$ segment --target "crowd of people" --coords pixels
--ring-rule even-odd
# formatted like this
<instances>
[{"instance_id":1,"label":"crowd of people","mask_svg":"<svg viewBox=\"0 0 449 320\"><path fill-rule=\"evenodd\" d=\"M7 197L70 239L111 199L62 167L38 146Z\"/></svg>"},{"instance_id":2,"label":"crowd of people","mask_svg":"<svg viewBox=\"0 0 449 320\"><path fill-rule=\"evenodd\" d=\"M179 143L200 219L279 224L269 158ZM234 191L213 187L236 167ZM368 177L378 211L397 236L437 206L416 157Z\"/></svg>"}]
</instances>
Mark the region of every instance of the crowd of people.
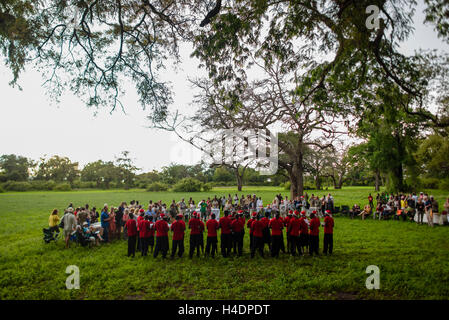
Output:
<instances>
[{"instance_id":1,"label":"crowd of people","mask_svg":"<svg viewBox=\"0 0 449 320\"><path fill-rule=\"evenodd\" d=\"M447 221L447 214L449 211L449 196L443 205L444 209L440 213L438 201L431 195L420 192L418 196L416 193L404 194L399 194L393 195L384 192L380 194L378 193L376 197L376 205L374 205L374 200L373 195L369 194L367 203L362 210L358 204L355 204L349 212L349 214L352 219L357 216L361 216L363 220L367 217L372 215L373 219L386 220L391 218L398 220L416 222L419 224L423 224L424 216L426 217L427 224L433 228L435 217L438 217L438 223L442 225Z\"/></svg>"},{"instance_id":2,"label":"crowd of people","mask_svg":"<svg viewBox=\"0 0 449 320\"><path fill-rule=\"evenodd\" d=\"M177 203L174 199L168 206L161 201L155 202L150 200L146 208L137 201L123 202L116 208L105 203L100 213L87 205L75 208L72 203L65 209L64 216L60 219L56 208L50 216L48 232L58 235L61 227L67 249L73 240L83 245L104 243L121 239L128 240L128 257L135 257L137 251L143 256L151 254L156 258L160 253L164 259L169 253L169 234L172 233L171 257L182 256L184 252L185 231L190 230L190 244L189 257L192 258L194 254L214 257L218 252L218 236L220 232L220 245L222 257L228 257L233 254L242 256L245 233L249 234L249 252L253 258L257 251L262 257L267 246L271 256L278 257L281 252L295 256L304 254L319 255L319 240L320 226L324 227L323 254L333 254L333 235L334 221L332 217L333 207L333 199L330 194L322 197L304 195L291 200L279 194L268 204L264 206L261 198L254 195L243 195L239 198L237 193L233 198L230 194L226 197L202 199L197 205L191 197L187 202L183 199ZM287 243L285 243L284 231L285 230ZM204 233L207 237L205 246Z\"/></svg>"}]
</instances>

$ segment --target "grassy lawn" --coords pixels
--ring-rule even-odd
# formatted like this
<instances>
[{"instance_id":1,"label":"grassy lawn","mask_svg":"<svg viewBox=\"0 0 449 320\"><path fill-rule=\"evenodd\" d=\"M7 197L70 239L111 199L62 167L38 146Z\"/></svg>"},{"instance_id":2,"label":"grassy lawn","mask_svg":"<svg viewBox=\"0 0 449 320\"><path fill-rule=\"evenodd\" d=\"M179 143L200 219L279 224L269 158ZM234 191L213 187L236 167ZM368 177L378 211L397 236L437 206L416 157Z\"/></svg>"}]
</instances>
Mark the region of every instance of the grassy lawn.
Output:
<instances>
[{"instance_id":1,"label":"grassy lawn","mask_svg":"<svg viewBox=\"0 0 449 320\"><path fill-rule=\"evenodd\" d=\"M397 221L352 220L337 216L334 237L334 256L294 257L283 255L278 259L256 257L252 261L249 256L249 235L245 233L244 257L224 259L220 256L214 260L201 257L189 260L188 255L176 260L138 256L134 259L126 258L127 246L126 241L119 241L93 248L74 247L64 251L62 242L45 244L42 239L42 227L48 226L48 216L53 208L64 209L71 201L76 206L88 203L99 208L105 203L116 206L122 201L138 200L145 206L151 198L154 202L160 199L167 203L192 196L196 201L206 198L236 192L235 187L214 188L211 192L186 194L166 192L151 193L140 190L116 191L31 192L0 194L0 299L358 299L449 299L449 227L437 226L433 229L413 223ZM351 205L356 202L363 206L370 191L375 196L373 188L357 187L348 187L341 190L318 191L320 196L328 192L334 195L336 205ZM377 265L380 269L380 290L369 290L365 288L366 268L370 265ZM274 187L247 187L242 193L246 194L255 193L263 198L264 202L271 201L276 193L288 194L284 190ZM80 290L66 290L65 283L67 276L65 270L68 265L77 265L80 269ZM441 207L449 192L432 190ZM320 227L320 249L322 249L323 231ZM186 252L189 247L187 234L185 242Z\"/></svg>"}]
</instances>

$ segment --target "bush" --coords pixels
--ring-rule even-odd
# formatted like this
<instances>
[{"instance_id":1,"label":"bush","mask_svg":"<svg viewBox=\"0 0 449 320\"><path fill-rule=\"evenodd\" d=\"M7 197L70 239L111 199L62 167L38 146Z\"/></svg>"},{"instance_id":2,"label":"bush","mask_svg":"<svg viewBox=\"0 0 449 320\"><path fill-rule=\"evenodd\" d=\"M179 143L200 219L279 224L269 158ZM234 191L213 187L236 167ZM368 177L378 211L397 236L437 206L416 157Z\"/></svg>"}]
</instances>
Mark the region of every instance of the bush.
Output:
<instances>
[{"instance_id":1,"label":"bush","mask_svg":"<svg viewBox=\"0 0 449 320\"><path fill-rule=\"evenodd\" d=\"M168 189L169 188L167 184L159 182L154 182L147 186L146 190L149 191L155 192L162 191L167 191Z\"/></svg>"},{"instance_id":2,"label":"bush","mask_svg":"<svg viewBox=\"0 0 449 320\"><path fill-rule=\"evenodd\" d=\"M440 182L440 179L434 178L422 178L421 181L421 187L427 189L437 189Z\"/></svg>"},{"instance_id":3,"label":"bush","mask_svg":"<svg viewBox=\"0 0 449 320\"><path fill-rule=\"evenodd\" d=\"M204 192L208 192L208 191L212 190L213 186L214 185L210 182L208 183L203 184L203 190Z\"/></svg>"},{"instance_id":4,"label":"bush","mask_svg":"<svg viewBox=\"0 0 449 320\"><path fill-rule=\"evenodd\" d=\"M2 186L0 186L0 193L4 193L5 192Z\"/></svg>"},{"instance_id":5,"label":"bush","mask_svg":"<svg viewBox=\"0 0 449 320\"><path fill-rule=\"evenodd\" d=\"M32 190L32 186L29 182L21 181L7 181L3 186L5 190L12 191L20 191L18 192L28 191Z\"/></svg>"},{"instance_id":6,"label":"bush","mask_svg":"<svg viewBox=\"0 0 449 320\"><path fill-rule=\"evenodd\" d=\"M284 188L284 190L290 191L291 183L292 182L288 181L284 183L280 185L280 186Z\"/></svg>"},{"instance_id":7,"label":"bush","mask_svg":"<svg viewBox=\"0 0 449 320\"><path fill-rule=\"evenodd\" d=\"M32 190L54 190L52 189L56 186L56 182L52 180L44 181L46 180L34 180L30 182Z\"/></svg>"},{"instance_id":8,"label":"bush","mask_svg":"<svg viewBox=\"0 0 449 320\"><path fill-rule=\"evenodd\" d=\"M196 179L192 178L186 178L182 179L174 186L173 191L178 192L200 192L202 187L202 182Z\"/></svg>"},{"instance_id":9,"label":"bush","mask_svg":"<svg viewBox=\"0 0 449 320\"><path fill-rule=\"evenodd\" d=\"M438 189L445 190L449 190L449 179L444 179L443 181L442 179L438 185Z\"/></svg>"},{"instance_id":10,"label":"bush","mask_svg":"<svg viewBox=\"0 0 449 320\"><path fill-rule=\"evenodd\" d=\"M61 184L57 184L53 189L53 191L71 191L72 189L69 183L59 183Z\"/></svg>"}]
</instances>

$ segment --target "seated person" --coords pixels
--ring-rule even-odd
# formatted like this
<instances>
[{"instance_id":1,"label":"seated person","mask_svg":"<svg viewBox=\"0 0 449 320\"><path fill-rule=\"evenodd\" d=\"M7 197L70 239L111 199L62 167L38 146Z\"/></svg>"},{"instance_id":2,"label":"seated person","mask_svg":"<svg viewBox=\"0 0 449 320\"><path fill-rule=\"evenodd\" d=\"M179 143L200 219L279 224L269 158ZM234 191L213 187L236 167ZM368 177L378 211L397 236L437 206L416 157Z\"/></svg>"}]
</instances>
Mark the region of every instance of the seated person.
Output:
<instances>
[{"instance_id":1,"label":"seated person","mask_svg":"<svg viewBox=\"0 0 449 320\"><path fill-rule=\"evenodd\" d=\"M378 218L380 221L383 209L382 203L380 202L379 201L376 207L376 209L373 215L373 219L376 219L376 215L378 215L379 218Z\"/></svg>"},{"instance_id":2,"label":"seated person","mask_svg":"<svg viewBox=\"0 0 449 320\"><path fill-rule=\"evenodd\" d=\"M364 220L367 215L368 217L371 213L371 208L369 204L367 204L366 206L365 204L364 210L359 214L357 215L361 216L360 215L362 216L362 220Z\"/></svg>"},{"instance_id":3,"label":"seated person","mask_svg":"<svg viewBox=\"0 0 449 320\"><path fill-rule=\"evenodd\" d=\"M355 216L360 215L361 209L360 211L360 206L358 204L354 204L354 205L350 211L350 216L352 220L354 217Z\"/></svg>"},{"instance_id":4,"label":"seated person","mask_svg":"<svg viewBox=\"0 0 449 320\"><path fill-rule=\"evenodd\" d=\"M408 217L410 221L414 222L415 210L412 206L408 205L405 211L404 219L405 221L406 217Z\"/></svg>"},{"instance_id":5,"label":"seated person","mask_svg":"<svg viewBox=\"0 0 449 320\"><path fill-rule=\"evenodd\" d=\"M391 207L388 203L384 205L383 204L382 219L386 219L387 218L392 214L392 209Z\"/></svg>"}]
</instances>

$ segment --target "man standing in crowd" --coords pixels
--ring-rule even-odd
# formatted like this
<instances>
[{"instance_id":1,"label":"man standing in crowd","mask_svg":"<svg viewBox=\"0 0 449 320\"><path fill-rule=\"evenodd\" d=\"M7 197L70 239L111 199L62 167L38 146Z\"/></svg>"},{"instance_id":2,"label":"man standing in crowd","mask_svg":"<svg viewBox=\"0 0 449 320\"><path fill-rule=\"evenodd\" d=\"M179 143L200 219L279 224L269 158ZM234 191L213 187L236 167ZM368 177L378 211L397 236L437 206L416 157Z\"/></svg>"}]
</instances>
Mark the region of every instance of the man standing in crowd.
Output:
<instances>
[{"instance_id":1,"label":"man standing in crowd","mask_svg":"<svg viewBox=\"0 0 449 320\"><path fill-rule=\"evenodd\" d=\"M183 220L183 214L181 213L176 216L176 221L172 223L171 228L172 233L173 231L172 243L172 247L171 258L173 259L175 255L177 250L178 250L178 256L181 258L183 254L184 250L184 232L186 228L185 222Z\"/></svg>"},{"instance_id":2,"label":"man standing in crowd","mask_svg":"<svg viewBox=\"0 0 449 320\"><path fill-rule=\"evenodd\" d=\"M109 216L108 211L108 207L106 203L101 213L101 226L103 229L103 236L104 242L108 242L109 240L108 233L109 235L109 222L111 219Z\"/></svg>"},{"instance_id":3,"label":"man standing in crowd","mask_svg":"<svg viewBox=\"0 0 449 320\"><path fill-rule=\"evenodd\" d=\"M287 238L287 253L290 253L291 246L290 237L288 230L288 227L293 214L293 210L289 210L287 215L288 216L284 218L284 227L286 228L287 232L286 236Z\"/></svg>"},{"instance_id":4,"label":"man standing in crowd","mask_svg":"<svg viewBox=\"0 0 449 320\"><path fill-rule=\"evenodd\" d=\"M252 222L251 227L253 234L253 243L254 241L251 251L251 257L252 259L253 257L254 259L256 248L263 259L264 255L263 248L264 250L263 233L264 225L262 221L261 222L260 217L261 216L257 215L256 220Z\"/></svg>"},{"instance_id":5,"label":"man standing in crowd","mask_svg":"<svg viewBox=\"0 0 449 320\"><path fill-rule=\"evenodd\" d=\"M242 256L243 250L243 241L244 223L240 218L241 215L243 215L243 211L239 211L239 212L236 217L231 223L231 229L233 234L234 240L235 245L236 244L237 248L238 256Z\"/></svg>"},{"instance_id":6,"label":"man standing in crowd","mask_svg":"<svg viewBox=\"0 0 449 320\"><path fill-rule=\"evenodd\" d=\"M433 227L433 219L432 206L432 202L425 194L424 198L424 202L426 215L427 222L429 226Z\"/></svg>"},{"instance_id":7,"label":"man standing in crowd","mask_svg":"<svg viewBox=\"0 0 449 320\"><path fill-rule=\"evenodd\" d=\"M195 249L197 250L197 255L199 258L200 254L200 239L199 239L201 231L200 217L198 215L196 211L192 212L192 217L189 222L190 236L190 243L189 258L192 258L194 253Z\"/></svg>"},{"instance_id":8,"label":"man standing in crowd","mask_svg":"<svg viewBox=\"0 0 449 320\"><path fill-rule=\"evenodd\" d=\"M279 252L281 248L281 244L283 241L282 236L283 222L281 218L279 213L276 213L276 216L270 220L269 224L269 228L271 228L272 235L271 240L272 238L271 253L272 257L279 257Z\"/></svg>"},{"instance_id":9,"label":"man standing in crowd","mask_svg":"<svg viewBox=\"0 0 449 320\"><path fill-rule=\"evenodd\" d=\"M257 212L253 212L252 215L251 219L249 219L246 225L249 230L250 240L250 253L252 249L252 248L254 244L253 233L252 228L251 226L253 222L257 220L256 218L258 214Z\"/></svg>"},{"instance_id":10,"label":"man standing in crowd","mask_svg":"<svg viewBox=\"0 0 449 320\"><path fill-rule=\"evenodd\" d=\"M306 211L302 210L304 211L301 211L301 216L299 220L300 221L300 225L299 238L300 246L302 250L303 253L305 253L309 246L309 237L308 233L309 233L306 215Z\"/></svg>"},{"instance_id":11,"label":"man standing in crowd","mask_svg":"<svg viewBox=\"0 0 449 320\"><path fill-rule=\"evenodd\" d=\"M333 250L333 234L334 220L330 211L326 209L326 214L324 220L324 239L323 252L326 256L328 254L326 253L332 254Z\"/></svg>"},{"instance_id":12,"label":"man standing in crowd","mask_svg":"<svg viewBox=\"0 0 449 320\"><path fill-rule=\"evenodd\" d=\"M132 212L130 213L129 214L129 218L126 223L126 226L128 238L128 257L132 256L134 259L135 255L136 248L137 228L137 224Z\"/></svg>"},{"instance_id":13,"label":"man standing in crowd","mask_svg":"<svg viewBox=\"0 0 449 320\"><path fill-rule=\"evenodd\" d=\"M264 217L260 220L263 224L264 225L263 232L263 243L264 248L266 243L267 245L268 243L269 251L271 251L271 239L269 227L269 223L270 219L269 220L270 214L269 212L265 212L265 217Z\"/></svg>"},{"instance_id":14,"label":"man standing in crowd","mask_svg":"<svg viewBox=\"0 0 449 320\"><path fill-rule=\"evenodd\" d=\"M208 257L210 253L213 259L217 250L217 242L218 242L217 238L218 222L215 218L216 218L214 213L211 213L211 218L207 221L206 226L208 233L207 237L206 250L205 254L207 258Z\"/></svg>"},{"instance_id":15,"label":"man standing in crowd","mask_svg":"<svg viewBox=\"0 0 449 320\"><path fill-rule=\"evenodd\" d=\"M300 248L299 240L300 222L297 216L298 212L296 209L293 215L293 216L290 220L288 228L288 233L290 236L291 249L290 250L292 256L296 256L296 249L298 250L298 254L302 256L301 246Z\"/></svg>"},{"instance_id":16,"label":"man standing in crowd","mask_svg":"<svg viewBox=\"0 0 449 320\"><path fill-rule=\"evenodd\" d=\"M153 256L154 256L155 259L158 255L159 251L161 251L162 257L165 258L169 249L168 239L168 235L169 227L167 222L165 219L165 214L161 212L160 216L160 220L159 220L155 223L156 237L156 244Z\"/></svg>"},{"instance_id":17,"label":"man standing in crowd","mask_svg":"<svg viewBox=\"0 0 449 320\"><path fill-rule=\"evenodd\" d=\"M224 213L224 217L220 218L219 223L219 227L221 230L221 250L223 257L228 257L231 251L231 221L228 216L230 212L226 210Z\"/></svg>"},{"instance_id":18,"label":"man standing in crowd","mask_svg":"<svg viewBox=\"0 0 449 320\"><path fill-rule=\"evenodd\" d=\"M74 208L70 207L67 209L67 213L63 216L62 220L63 226L63 233L65 240L65 247L69 249L69 242L71 233L75 230L77 223L76 224L76 219L73 213L73 209Z\"/></svg>"},{"instance_id":19,"label":"man standing in crowd","mask_svg":"<svg viewBox=\"0 0 449 320\"><path fill-rule=\"evenodd\" d=\"M311 220L310 221L310 227L309 238L310 242L309 249L309 253L311 256L315 253L317 255L319 255L319 231L320 221L318 217L316 215L316 211L312 211L312 213L310 216Z\"/></svg>"}]
</instances>

